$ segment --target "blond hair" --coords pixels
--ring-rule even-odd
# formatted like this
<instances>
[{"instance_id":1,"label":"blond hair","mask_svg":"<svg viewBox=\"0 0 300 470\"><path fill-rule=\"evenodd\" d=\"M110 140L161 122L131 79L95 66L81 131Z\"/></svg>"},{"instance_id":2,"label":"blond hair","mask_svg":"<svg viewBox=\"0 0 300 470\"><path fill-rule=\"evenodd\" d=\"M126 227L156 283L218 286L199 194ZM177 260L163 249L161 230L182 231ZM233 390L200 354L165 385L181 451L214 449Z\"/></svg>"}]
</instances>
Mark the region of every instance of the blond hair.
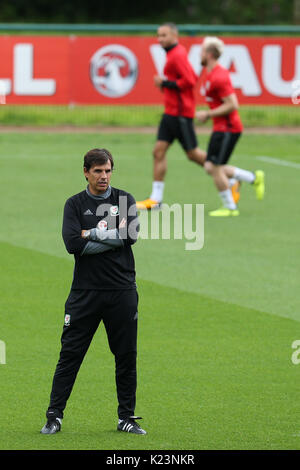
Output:
<instances>
[{"instance_id":1,"label":"blond hair","mask_svg":"<svg viewBox=\"0 0 300 470\"><path fill-rule=\"evenodd\" d=\"M205 49L206 51L211 52L215 59L217 59L222 55L224 48L224 42L220 39L217 37L212 36L208 36L204 38L202 45Z\"/></svg>"}]
</instances>

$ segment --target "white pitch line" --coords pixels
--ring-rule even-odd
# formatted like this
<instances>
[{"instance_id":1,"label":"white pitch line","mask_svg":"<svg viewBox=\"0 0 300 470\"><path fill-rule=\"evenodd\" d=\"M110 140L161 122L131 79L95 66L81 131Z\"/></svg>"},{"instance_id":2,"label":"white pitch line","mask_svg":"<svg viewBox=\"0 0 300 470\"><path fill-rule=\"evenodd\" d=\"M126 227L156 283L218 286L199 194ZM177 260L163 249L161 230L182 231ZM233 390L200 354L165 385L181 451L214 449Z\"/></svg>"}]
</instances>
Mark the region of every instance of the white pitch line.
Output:
<instances>
[{"instance_id":1,"label":"white pitch line","mask_svg":"<svg viewBox=\"0 0 300 470\"><path fill-rule=\"evenodd\" d=\"M256 159L262 161L269 163L276 164L274 165L284 166L292 168L300 169L300 165L299 163L287 161L271 157L265 156L257 156Z\"/></svg>"}]
</instances>

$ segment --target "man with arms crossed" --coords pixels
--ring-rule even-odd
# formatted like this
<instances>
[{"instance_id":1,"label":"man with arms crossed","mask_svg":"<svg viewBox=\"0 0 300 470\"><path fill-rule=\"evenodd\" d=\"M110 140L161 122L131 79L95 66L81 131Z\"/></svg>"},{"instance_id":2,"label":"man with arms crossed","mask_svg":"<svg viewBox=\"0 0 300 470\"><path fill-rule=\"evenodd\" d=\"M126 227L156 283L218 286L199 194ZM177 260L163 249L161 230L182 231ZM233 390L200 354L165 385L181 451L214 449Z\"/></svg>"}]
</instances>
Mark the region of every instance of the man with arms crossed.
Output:
<instances>
[{"instance_id":1,"label":"man with arms crossed","mask_svg":"<svg viewBox=\"0 0 300 470\"><path fill-rule=\"evenodd\" d=\"M257 200L263 199L265 190L264 181L264 172L260 170L254 172L227 165L227 163L242 132L243 128L238 112L238 102L231 83L229 72L217 62L223 51L224 43L217 37L206 37L203 42L201 53L201 65L205 67L204 78L201 90L211 110L197 112L196 116L202 124L211 118L213 122L213 132L211 136L204 165L206 172L211 175L217 188L223 204L222 208L210 212L209 215L219 217L238 216L237 203L239 199L239 184L243 181L252 184L256 192Z\"/></svg>"},{"instance_id":2,"label":"man with arms crossed","mask_svg":"<svg viewBox=\"0 0 300 470\"><path fill-rule=\"evenodd\" d=\"M84 156L84 175L89 184L86 189L68 199L65 205L62 234L67 251L75 257L75 266L71 290L65 305L65 318L61 341L61 351L53 380L49 406L46 413L47 422L40 432L44 434L54 434L60 431L65 407L72 390L78 371L101 320L104 322L110 348L115 357L115 374L118 403L118 430L138 434L147 434L135 421L140 418L134 416L136 397L136 375L138 298L135 279L135 264L131 247L136 241L139 228L134 197L126 192L109 185L114 164L112 155L105 149L92 149Z\"/></svg>"}]
</instances>

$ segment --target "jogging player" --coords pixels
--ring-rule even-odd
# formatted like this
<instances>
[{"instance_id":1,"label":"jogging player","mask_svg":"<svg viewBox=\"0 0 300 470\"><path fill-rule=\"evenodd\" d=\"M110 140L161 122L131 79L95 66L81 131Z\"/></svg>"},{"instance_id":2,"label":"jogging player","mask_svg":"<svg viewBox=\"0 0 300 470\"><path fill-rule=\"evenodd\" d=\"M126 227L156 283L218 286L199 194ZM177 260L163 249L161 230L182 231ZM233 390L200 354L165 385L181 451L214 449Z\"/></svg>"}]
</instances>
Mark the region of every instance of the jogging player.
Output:
<instances>
[{"instance_id":1,"label":"jogging player","mask_svg":"<svg viewBox=\"0 0 300 470\"><path fill-rule=\"evenodd\" d=\"M205 68L201 90L210 109L206 111L197 111L196 116L202 124L209 119L213 119L213 131L209 143L204 167L207 173L212 176L223 204L221 208L210 212L209 215L222 217L239 215L237 204L239 197L239 186L242 181L252 184L256 192L257 200L263 199L265 190L264 179L264 172L260 170L254 172L227 165L229 159L241 135L243 128L238 111L238 101L232 86L229 71L219 64L218 60L223 51L224 43L217 37L206 37L203 42L201 53L201 63Z\"/></svg>"},{"instance_id":2,"label":"jogging player","mask_svg":"<svg viewBox=\"0 0 300 470\"><path fill-rule=\"evenodd\" d=\"M154 76L154 84L163 91L165 110L160 123L157 136L157 140L153 150L154 163L153 174L152 192L149 198L142 201L137 202L137 209L150 209L159 207L163 200L164 186L164 180L167 170L167 162L166 155L169 147L176 138L179 141L188 158L198 164L203 166L205 159L206 153L198 148L196 136L193 123L193 119L195 115L195 103L194 88L198 78L188 60L186 49L178 42L178 31L176 26L172 23L165 23L158 28L158 42L163 47L166 52L166 63L164 69L164 77L158 76Z\"/></svg>"},{"instance_id":3,"label":"jogging player","mask_svg":"<svg viewBox=\"0 0 300 470\"><path fill-rule=\"evenodd\" d=\"M47 422L40 432L44 434L53 434L60 431L65 408L81 364L99 324L103 320L110 348L115 358L115 374L118 404L118 430L138 434L147 434L136 422L139 417L134 416L136 400L136 375L138 298L135 279L135 264L131 246L136 242L139 226L134 198L131 194L111 186L110 181L114 164L113 157L107 149L93 149L84 156L84 175L88 183L87 188L67 200L64 209L62 234L67 251L75 256L75 266L71 289L65 305L64 325L61 340L61 349L53 380L49 406L46 413Z\"/></svg>"}]
</instances>

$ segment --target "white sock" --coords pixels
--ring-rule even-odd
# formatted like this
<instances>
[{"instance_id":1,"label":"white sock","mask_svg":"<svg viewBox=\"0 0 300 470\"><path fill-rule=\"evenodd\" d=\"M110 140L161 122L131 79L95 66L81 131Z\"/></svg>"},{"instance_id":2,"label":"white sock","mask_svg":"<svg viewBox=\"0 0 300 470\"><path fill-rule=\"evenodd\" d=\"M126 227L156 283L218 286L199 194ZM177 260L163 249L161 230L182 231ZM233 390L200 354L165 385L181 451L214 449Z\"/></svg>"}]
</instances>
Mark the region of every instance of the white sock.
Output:
<instances>
[{"instance_id":1,"label":"white sock","mask_svg":"<svg viewBox=\"0 0 300 470\"><path fill-rule=\"evenodd\" d=\"M164 183L163 181L153 181L152 186L152 192L150 196L150 199L154 200L161 203L163 199Z\"/></svg>"},{"instance_id":2,"label":"white sock","mask_svg":"<svg viewBox=\"0 0 300 470\"><path fill-rule=\"evenodd\" d=\"M253 183L255 179L255 175L253 172L235 167L234 172L234 178L235 178L240 181L244 181L249 183Z\"/></svg>"},{"instance_id":3,"label":"white sock","mask_svg":"<svg viewBox=\"0 0 300 470\"><path fill-rule=\"evenodd\" d=\"M223 203L224 207L229 209L232 210L236 209L236 205L233 199L232 193L230 189L226 189L228 190L220 191L219 194Z\"/></svg>"},{"instance_id":4,"label":"white sock","mask_svg":"<svg viewBox=\"0 0 300 470\"><path fill-rule=\"evenodd\" d=\"M238 180L235 178L229 178L229 186L230 188L236 184Z\"/></svg>"}]
</instances>

